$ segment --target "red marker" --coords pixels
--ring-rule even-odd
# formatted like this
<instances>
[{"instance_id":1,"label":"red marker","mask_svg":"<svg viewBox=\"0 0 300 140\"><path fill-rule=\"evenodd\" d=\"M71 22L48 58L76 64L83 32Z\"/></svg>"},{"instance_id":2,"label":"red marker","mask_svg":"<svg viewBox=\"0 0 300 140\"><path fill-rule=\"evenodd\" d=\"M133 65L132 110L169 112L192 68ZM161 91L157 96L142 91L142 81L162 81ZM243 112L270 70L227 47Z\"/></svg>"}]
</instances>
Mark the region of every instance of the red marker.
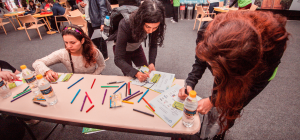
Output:
<instances>
[{"instance_id":1,"label":"red marker","mask_svg":"<svg viewBox=\"0 0 300 140\"><path fill-rule=\"evenodd\" d=\"M92 84L91 88L91 90L94 84L96 79L95 78Z\"/></svg>"},{"instance_id":2,"label":"red marker","mask_svg":"<svg viewBox=\"0 0 300 140\"><path fill-rule=\"evenodd\" d=\"M143 98L142 98L153 111L154 112L155 112L154 108Z\"/></svg>"},{"instance_id":3,"label":"red marker","mask_svg":"<svg viewBox=\"0 0 300 140\"><path fill-rule=\"evenodd\" d=\"M128 82L128 94L131 95L130 92L130 82Z\"/></svg>"},{"instance_id":4,"label":"red marker","mask_svg":"<svg viewBox=\"0 0 300 140\"><path fill-rule=\"evenodd\" d=\"M87 113L95 106L93 105L85 112Z\"/></svg>"},{"instance_id":5,"label":"red marker","mask_svg":"<svg viewBox=\"0 0 300 140\"><path fill-rule=\"evenodd\" d=\"M88 97L89 100L92 105L92 102L87 92L85 92L87 97Z\"/></svg>"}]
</instances>

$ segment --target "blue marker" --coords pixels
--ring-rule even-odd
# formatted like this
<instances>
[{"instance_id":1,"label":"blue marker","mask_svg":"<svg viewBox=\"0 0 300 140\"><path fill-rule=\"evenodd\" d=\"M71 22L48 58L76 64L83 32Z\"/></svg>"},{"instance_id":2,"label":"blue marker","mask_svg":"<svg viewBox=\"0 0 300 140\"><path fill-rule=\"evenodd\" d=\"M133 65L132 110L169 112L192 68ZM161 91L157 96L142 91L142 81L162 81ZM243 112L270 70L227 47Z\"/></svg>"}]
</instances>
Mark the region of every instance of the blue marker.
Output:
<instances>
[{"instance_id":1,"label":"blue marker","mask_svg":"<svg viewBox=\"0 0 300 140\"><path fill-rule=\"evenodd\" d=\"M70 86L69 85L68 89L75 85L76 84L84 78L83 76L81 79L80 79L76 82Z\"/></svg>"},{"instance_id":2,"label":"blue marker","mask_svg":"<svg viewBox=\"0 0 300 140\"><path fill-rule=\"evenodd\" d=\"M148 88L147 90L138 101L138 104L142 98L146 95L149 90Z\"/></svg>"},{"instance_id":3,"label":"blue marker","mask_svg":"<svg viewBox=\"0 0 300 140\"><path fill-rule=\"evenodd\" d=\"M80 88L78 91L71 102L71 105L81 90Z\"/></svg>"},{"instance_id":4,"label":"blue marker","mask_svg":"<svg viewBox=\"0 0 300 140\"><path fill-rule=\"evenodd\" d=\"M114 94L120 90L126 83L125 82L122 86L113 93Z\"/></svg>"}]
</instances>

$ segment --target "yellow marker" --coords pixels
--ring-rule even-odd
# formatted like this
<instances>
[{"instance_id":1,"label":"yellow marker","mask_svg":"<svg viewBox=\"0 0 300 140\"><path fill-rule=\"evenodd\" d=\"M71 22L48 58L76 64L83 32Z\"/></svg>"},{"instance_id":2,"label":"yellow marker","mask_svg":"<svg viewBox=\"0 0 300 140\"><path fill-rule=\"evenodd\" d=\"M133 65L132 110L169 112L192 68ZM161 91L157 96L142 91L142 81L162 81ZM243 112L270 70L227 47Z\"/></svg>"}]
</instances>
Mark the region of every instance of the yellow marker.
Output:
<instances>
[{"instance_id":1,"label":"yellow marker","mask_svg":"<svg viewBox=\"0 0 300 140\"><path fill-rule=\"evenodd\" d=\"M133 102L122 100L122 102L132 104L134 104L134 102Z\"/></svg>"}]
</instances>

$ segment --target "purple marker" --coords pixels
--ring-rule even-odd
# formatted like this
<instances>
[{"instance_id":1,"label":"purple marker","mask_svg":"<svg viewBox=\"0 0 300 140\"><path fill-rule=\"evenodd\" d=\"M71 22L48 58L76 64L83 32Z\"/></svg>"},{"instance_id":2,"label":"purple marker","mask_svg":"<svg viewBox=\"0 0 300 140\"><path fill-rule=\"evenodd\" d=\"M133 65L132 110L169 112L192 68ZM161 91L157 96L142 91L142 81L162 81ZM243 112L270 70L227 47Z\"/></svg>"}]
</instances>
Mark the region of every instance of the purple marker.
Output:
<instances>
[{"instance_id":1,"label":"purple marker","mask_svg":"<svg viewBox=\"0 0 300 140\"><path fill-rule=\"evenodd\" d=\"M87 96L85 96L82 106L80 111L82 111L86 100Z\"/></svg>"},{"instance_id":2,"label":"purple marker","mask_svg":"<svg viewBox=\"0 0 300 140\"><path fill-rule=\"evenodd\" d=\"M31 93L31 90L29 91L26 93L25 93L18 97L10 101L12 102L30 93Z\"/></svg>"},{"instance_id":3,"label":"purple marker","mask_svg":"<svg viewBox=\"0 0 300 140\"><path fill-rule=\"evenodd\" d=\"M124 100L125 100L131 97L140 92L141 91L139 91L135 92L134 94L132 94L129 96L123 99Z\"/></svg>"},{"instance_id":4,"label":"purple marker","mask_svg":"<svg viewBox=\"0 0 300 140\"><path fill-rule=\"evenodd\" d=\"M103 105L105 97L106 97L107 89L106 90L103 98L102 105Z\"/></svg>"}]
</instances>

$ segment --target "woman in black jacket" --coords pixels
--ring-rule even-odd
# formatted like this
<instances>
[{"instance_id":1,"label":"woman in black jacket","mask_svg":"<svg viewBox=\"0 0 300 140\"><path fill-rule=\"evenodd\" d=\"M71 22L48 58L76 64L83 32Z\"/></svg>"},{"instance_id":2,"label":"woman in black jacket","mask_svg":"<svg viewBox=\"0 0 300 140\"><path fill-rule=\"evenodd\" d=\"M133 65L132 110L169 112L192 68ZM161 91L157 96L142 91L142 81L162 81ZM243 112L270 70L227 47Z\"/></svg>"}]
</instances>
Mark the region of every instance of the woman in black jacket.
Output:
<instances>
[{"instance_id":1,"label":"woman in black jacket","mask_svg":"<svg viewBox=\"0 0 300 140\"><path fill-rule=\"evenodd\" d=\"M115 56L114 60L116 65L121 69L124 75L139 79L139 81L145 81L149 75L148 73L143 73L132 67L132 61L137 67L145 65L149 67L149 73L155 69L155 61L157 53L157 45L162 46L164 38L164 34L166 26L165 23L164 7L163 7L162 3L157 0L145 0L136 12L133 12L130 16L129 21L122 19L119 23L117 37L116 45L114 47L114 52ZM149 65L148 65L143 49L141 45L146 38L147 34L149 34L150 41L149 52Z\"/></svg>"}]
</instances>

